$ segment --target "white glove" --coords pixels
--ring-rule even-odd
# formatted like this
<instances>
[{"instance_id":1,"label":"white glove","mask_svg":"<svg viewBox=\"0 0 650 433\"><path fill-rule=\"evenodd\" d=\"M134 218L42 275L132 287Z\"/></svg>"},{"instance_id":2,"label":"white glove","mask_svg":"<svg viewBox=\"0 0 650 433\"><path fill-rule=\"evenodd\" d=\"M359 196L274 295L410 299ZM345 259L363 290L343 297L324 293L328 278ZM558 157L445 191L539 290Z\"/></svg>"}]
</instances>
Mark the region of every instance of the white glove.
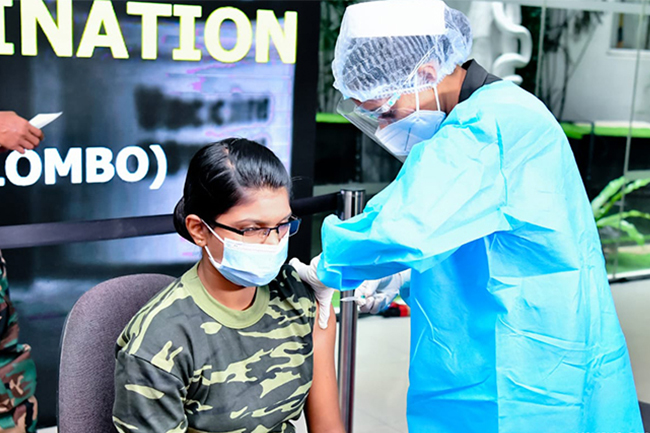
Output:
<instances>
[{"instance_id":1,"label":"white glove","mask_svg":"<svg viewBox=\"0 0 650 433\"><path fill-rule=\"evenodd\" d=\"M355 291L356 302L359 307L360 312L365 313L377 314L385 309L389 306L400 291L403 286L410 284L410 270L405 271L376 280L368 280L361 284Z\"/></svg>"},{"instance_id":2,"label":"white glove","mask_svg":"<svg viewBox=\"0 0 650 433\"><path fill-rule=\"evenodd\" d=\"M320 258L320 254L311 260L310 264L306 265L296 258L292 258L289 263L296 271L303 282L311 286L314 291L319 307L319 314L318 323L320 328L325 329L327 328L330 314L332 298L335 290L324 285L317 277L317 269Z\"/></svg>"}]
</instances>

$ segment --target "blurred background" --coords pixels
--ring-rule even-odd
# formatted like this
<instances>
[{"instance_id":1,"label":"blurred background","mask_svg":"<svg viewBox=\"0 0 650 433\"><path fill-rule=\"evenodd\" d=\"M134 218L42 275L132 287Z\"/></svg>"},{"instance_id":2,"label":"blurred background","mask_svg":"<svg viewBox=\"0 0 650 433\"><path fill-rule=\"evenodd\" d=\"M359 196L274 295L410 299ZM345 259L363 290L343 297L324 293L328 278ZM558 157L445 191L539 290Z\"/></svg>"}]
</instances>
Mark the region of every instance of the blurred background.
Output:
<instances>
[{"instance_id":1,"label":"blurred background","mask_svg":"<svg viewBox=\"0 0 650 433\"><path fill-rule=\"evenodd\" d=\"M501 2L448 0L449 5L463 12L469 17L473 31L473 58L494 75L513 81L541 99L561 124L568 137L590 199L595 199L602 191L606 192L594 205L594 214L598 222L609 273L616 278L645 273L650 270L650 250L644 245L650 234L650 189L645 187L650 181L650 6L642 0L612 1L599 0L569 1L538 0ZM332 86L333 79L330 67L341 18L346 6L356 1L321 1L320 63L315 183L317 189L327 189L326 184L354 182L363 183L369 191L379 190L394 178L400 166L394 159L334 113L339 94ZM350 138L349 145L336 147L334 137L343 137L344 130ZM346 161L339 171L328 170L328 161Z\"/></svg>"},{"instance_id":2,"label":"blurred background","mask_svg":"<svg viewBox=\"0 0 650 433\"><path fill-rule=\"evenodd\" d=\"M254 49L239 63L224 65L204 54L202 62L172 62L170 49L178 45L178 21L161 19L159 28L160 54L155 63L139 60L140 21L126 15L118 1L115 7L131 58L117 61L98 48L91 59L57 58L41 33L37 57L0 56L0 109L15 111L28 118L40 112L63 111L64 116L45 130L47 138L42 147L57 147L63 157L69 147L109 147L117 154L124 146L161 144L168 164L166 180L158 191L148 189L157 169L153 161L144 183L127 183L116 178L103 184L71 184L69 177L47 186L42 180L27 188L7 184L0 188L0 225L114 218L171 213L180 195L188 160L200 146L233 134L258 140L275 151L296 179L296 197L316 196L353 186L363 187L370 196L383 189L396 175L402 165L334 111L340 95L332 87L331 63L342 16L351 0L203 2L203 17L197 21L198 48L202 47L202 24L213 9L230 4L245 11L253 22L257 8L272 8L280 18L286 10L299 11L298 54L296 64L284 64L272 48L270 64L255 64ZM559 120L571 144L600 232L605 257L619 314L628 340L640 399L650 401L650 351L648 343L650 324L650 262L650 36L650 0L511 0L503 2L450 0L446 3L468 15L474 31L473 57L491 73L514 82L540 98ZM32 345L39 376L37 393L43 427L54 425L60 332L67 313L81 294L103 280L128 273L157 272L178 276L198 258L198 251L175 235L59 246L2 250L8 262L11 294L20 315L21 340ZM392 372L376 394L370 370L359 371L357 432L405 431L404 400L408 347L403 347L408 331L407 319L363 319L360 335L368 338L395 337L359 345L360 359L373 360L377 371ZM320 253L320 225L325 215L320 213L304 226L293 250L304 259ZM7 40L15 42L19 53L19 7L6 8ZM79 39L91 2L75 2L75 42ZM221 41L226 45L237 33L225 23ZM56 1L47 1L49 10L56 11ZM0 156L0 171L7 156Z\"/></svg>"}]
</instances>

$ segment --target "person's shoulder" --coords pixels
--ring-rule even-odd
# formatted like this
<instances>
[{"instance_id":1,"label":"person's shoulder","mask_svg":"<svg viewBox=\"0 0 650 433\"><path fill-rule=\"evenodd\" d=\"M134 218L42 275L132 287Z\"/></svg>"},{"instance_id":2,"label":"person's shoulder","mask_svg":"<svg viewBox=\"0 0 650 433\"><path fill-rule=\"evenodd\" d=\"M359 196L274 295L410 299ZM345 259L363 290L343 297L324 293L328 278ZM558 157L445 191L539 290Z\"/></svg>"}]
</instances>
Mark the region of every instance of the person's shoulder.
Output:
<instances>
[{"instance_id":1,"label":"person's shoulder","mask_svg":"<svg viewBox=\"0 0 650 433\"><path fill-rule=\"evenodd\" d=\"M278 309L286 314L298 314L313 322L316 312L316 298L313 290L309 285L302 282L296 271L291 265L285 264L282 267L277 277L269 284L270 294L270 303L269 308Z\"/></svg>"},{"instance_id":2,"label":"person's shoulder","mask_svg":"<svg viewBox=\"0 0 650 433\"><path fill-rule=\"evenodd\" d=\"M485 86L477 92L476 106L479 113L483 116L492 118L496 120L504 118L529 119L537 123L547 121L555 123L555 118L543 102L530 92L510 81L503 80Z\"/></svg>"},{"instance_id":3,"label":"person's shoulder","mask_svg":"<svg viewBox=\"0 0 650 433\"><path fill-rule=\"evenodd\" d=\"M155 317L168 315L171 309L173 309L175 300L185 298L185 286L183 283L182 278L178 278L155 295L139 310L134 317L133 320L153 320Z\"/></svg>"},{"instance_id":4,"label":"person's shoulder","mask_svg":"<svg viewBox=\"0 0 650 433\"><path fill-rule=\"evenodd\" d=\"M296 270L290 264L286 264L281 267L280 272L274 281L277 283L275 289L290 296L305 297L315 302L315 298L313 290L309 285L302 282Z\"/></svg>"},{"instance_id":5,"label":"person's shoulder","mask_svg":"<svg viewBox=\"0 0 650 433\"><path fill-rule=\"evenodd\" d=\"M459 104L453 109L443 127L447 126L446 130L447 134L465 138L469 137L482 142L494 142L499 143L503 140L509 142L530 135L532 131L540 135L551 132L556 133L561 131L561 127L553 115L539 99L521 87L509 81L502 80L484 86L479 89L467 100Z\"/></svg>"},{"instance_id":6,"label":"person's shoulder","mask_svg":"<svg viewBox=\"0 0 650 433\"><path fill-rule=\"evenodd\" d=\"M136 314L127 325L116 342L116 357L131 356L164 370L179 378L187 377L192 365L191 342L193 319L200 313L181 277L157 294L144 306Z\"/></svg>"},{"instance_id":7,"label":"person's shoulder","mask_svg":"<svg viewBox=\"0 0 650 433\"><path fill-rule=\"evenodd\" d=\"M153 350L160 350L160 346L174 339L183 339L187 335L186 328L189 319L197 313L198 308L192 298L188 285L188 272L184 275L177 279L168 286L159 292L140 309L127 325L117 341L118 349L126 349L133 353L137 352L147 359L147 353Z\"/></svg>"}]
</instances>

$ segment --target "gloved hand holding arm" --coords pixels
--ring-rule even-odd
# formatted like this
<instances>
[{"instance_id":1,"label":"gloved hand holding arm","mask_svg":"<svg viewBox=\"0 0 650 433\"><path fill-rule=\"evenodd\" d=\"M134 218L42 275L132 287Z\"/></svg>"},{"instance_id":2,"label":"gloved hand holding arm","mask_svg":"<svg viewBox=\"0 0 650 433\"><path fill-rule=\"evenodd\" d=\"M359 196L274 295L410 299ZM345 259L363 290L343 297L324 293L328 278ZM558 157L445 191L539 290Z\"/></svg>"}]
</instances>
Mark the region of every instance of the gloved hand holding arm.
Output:
<instances>
[{"instance_id":1,"label":"gloved hand holding arm","mask_svg":"<svg viewBox=\"0 0 650 433\"><path fill-rule=\"evenodd\" d=\"M366 281L355 290L356 302L361 312L366 313L376 314L387 308L403 287L407 287L410 282L410 269L381 279ZM318 322L321 329L327 329L334 289L327 287L318 279L316 272L320 258L320 254L312 259L308 266L296 258L292 258L289 263L296 271L303 282L310 285L314 291L319 307L319 315Z\"/></svg>"},{"instance_id":2,"label":"gloved hand holding arm","mask_svg":"<svg viewBox=\"0 0 650 433\"><path fill-rule=\"evenodd\" d=\"M321 329L327 329L331 307L332 297L334 293L334 289L327 287L321 283L316 274L316 270L320 259L320 255L313 257L309 265L303 264L298 258L293 258L289 261L289 265L295 269L302 281L313 288L319 307L319 314L318 323Z\"/></svg>"}]
</instances>

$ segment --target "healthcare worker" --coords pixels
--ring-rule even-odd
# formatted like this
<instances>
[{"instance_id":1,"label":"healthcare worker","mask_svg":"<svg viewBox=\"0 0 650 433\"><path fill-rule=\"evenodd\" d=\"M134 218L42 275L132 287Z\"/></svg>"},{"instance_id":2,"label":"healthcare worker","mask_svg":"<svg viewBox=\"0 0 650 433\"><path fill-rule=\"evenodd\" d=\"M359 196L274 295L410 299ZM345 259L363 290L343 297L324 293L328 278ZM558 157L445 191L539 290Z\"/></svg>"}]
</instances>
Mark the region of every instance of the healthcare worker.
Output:
<instances>
[{"instance_id":1,"label":"healthcare worker","mask_svg":"<svg viewBox=\"0 0 650 433\"><path fill-rule=\"evenodd\" d=\"M346 8L333 64L336 88L344 95L342 113L405 164L394 181L368 203L362 214L343 222L333 215L325 219L322 230L323 255L297 271L317 289L322 285L341 290L355 289L363 282L410 270L411 344L407 415L410 433L643 432L626 343L618 321L608 282L596 225L572 152L559 123L538 99L512 83L495 78L474 62L464 63L472 47L468 18L437 0L390 0L360 3Z\"/></svg>"}]
</instances>

